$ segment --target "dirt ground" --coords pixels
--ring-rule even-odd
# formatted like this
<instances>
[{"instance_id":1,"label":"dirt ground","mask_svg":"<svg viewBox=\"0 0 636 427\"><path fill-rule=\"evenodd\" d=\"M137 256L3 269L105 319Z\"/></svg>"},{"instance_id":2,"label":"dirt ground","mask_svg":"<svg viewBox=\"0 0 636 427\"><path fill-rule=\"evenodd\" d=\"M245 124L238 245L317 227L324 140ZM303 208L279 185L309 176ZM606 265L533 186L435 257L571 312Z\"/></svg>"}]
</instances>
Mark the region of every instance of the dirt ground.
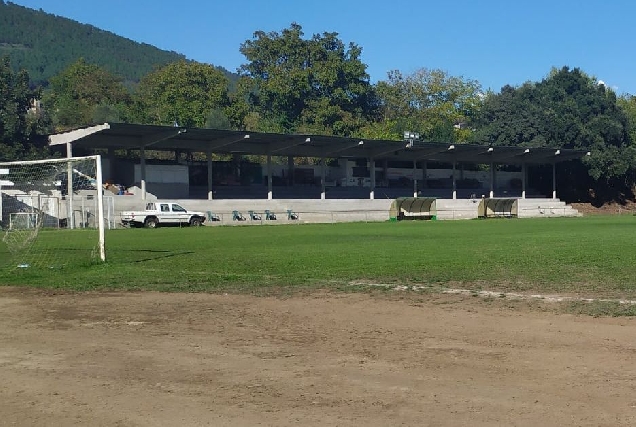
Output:
<instances>
[{"instance_id":1,"label":"dirt ground","mask_svg":"<svg viewBox=\"0 0 636 427\"><path fill-rule=\"evenodd\" d=\"M379 295L318 292L285 297L234 295L134 293L66 293L0 287L0 426L28 426L257 426L494 426L631 426L636 425L636 319L577 316L484 301L478 298L435 295Z\"/></svg>"},{"instance_id":2,"label":"dirt ground","mask_svg":"<svg viewBox=\"0 0 636 427\"><path fill-rule=\"evenodd\" d=\"M570 203L573 208L583 215L631 215L636 214L636 202L632 201L627 201L623 204L617 203L607 203L601 206L595 206L589 203Z\"/></svg>"}]
</instances>

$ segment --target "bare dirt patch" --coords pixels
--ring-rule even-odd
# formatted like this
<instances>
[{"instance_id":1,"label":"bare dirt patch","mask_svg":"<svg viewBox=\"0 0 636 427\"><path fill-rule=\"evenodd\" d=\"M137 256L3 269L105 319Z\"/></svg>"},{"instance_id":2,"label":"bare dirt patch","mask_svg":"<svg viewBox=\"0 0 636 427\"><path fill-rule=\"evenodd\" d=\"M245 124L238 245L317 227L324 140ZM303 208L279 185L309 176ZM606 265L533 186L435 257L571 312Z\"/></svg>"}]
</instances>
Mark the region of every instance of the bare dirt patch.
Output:
<instances>
[{"instance_id":1,"label":"bare dirt patch","mask_svg":"<svg viewBox=\"0 0 636 427\"><path fill-rule=\"evenodd\" d=\"M496 425L581 425L599 426L636 425L636 345L633 318L599 318L558 314L474 298L451 295L316 293L285 297L262 297L232 295L136 293L94 293L68 294L0 287L0 425L247 426L318 425L322 426L453 425L489 426Z\"/></svg>"},{"instance_id":2,"label":"bare dirt patch","mask_svg":"<svg viewBox=\"0 0 636 427\"><path fill-rule=\"evenodd\" d=\"M632 201L627 201L624 203L606 203L600 206L595 206L590 203L571 203L571 206L583 215L629 215L636 214L636 202Z\"/></svg>"}]
</instances>

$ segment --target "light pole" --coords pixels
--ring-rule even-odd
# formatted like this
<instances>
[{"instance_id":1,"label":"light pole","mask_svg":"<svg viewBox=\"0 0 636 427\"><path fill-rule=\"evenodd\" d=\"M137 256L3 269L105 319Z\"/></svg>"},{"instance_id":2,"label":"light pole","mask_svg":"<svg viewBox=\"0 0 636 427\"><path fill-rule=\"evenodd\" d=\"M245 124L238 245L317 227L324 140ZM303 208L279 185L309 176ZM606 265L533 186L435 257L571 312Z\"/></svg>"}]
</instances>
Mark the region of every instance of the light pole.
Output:
<instances>
[{"instance_id":1,"label":"light pole","mask_svg":"<svg viewBox=\"0 0 636 427\"><path fill-rule=\"evenodd\" d=\"M415 132L409 131L404 131L403 136L404 141L408 142L407 147L409 148L413 147L415 141L419 140L420 136L420 134Z\"/></svg>"},{"instance_id":2,"label":"light pole","mask_svg":"<svg viewBox=\"0 0 636 427\"><path fill-rule=\"evenodd\" d=\"M415 141L419 140L420 134L415 132L409 131L404 131L403 136L404 141L407 142L406 148L413 148ZM417 179L416 175L417 169L417 163L414 159L413 164L413 197L417 197L418 193L417 186Z\"/></svg>"}]
</instances>

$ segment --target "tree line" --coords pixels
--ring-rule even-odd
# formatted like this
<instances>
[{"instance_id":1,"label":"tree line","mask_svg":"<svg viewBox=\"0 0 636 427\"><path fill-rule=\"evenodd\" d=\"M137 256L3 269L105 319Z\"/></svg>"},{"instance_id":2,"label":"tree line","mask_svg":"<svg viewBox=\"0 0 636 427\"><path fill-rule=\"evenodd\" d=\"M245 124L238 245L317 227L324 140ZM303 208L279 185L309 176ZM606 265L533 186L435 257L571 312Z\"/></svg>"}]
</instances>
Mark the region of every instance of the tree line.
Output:
<instances>
[{"instance_id":1,"label":"tree line","mask_svg":"<svg viewBox=\"0 0 636 427\"><path fill-rule=\"evenodd\" d=\"M37 144L37 136L103 122L120 122L187 126L283 133L316 134L401 141L404 130L417 132L424 141L516 146L574 148L592 151L593 155L582 163L568 165L564 174L571 181L576 199L607 197L614 198L632 197L636 169L636 96L619 95L578 68L554 68L540 82L529 82L517 87L505 86L498 92L484 92L478 81L450 75L442 70L422 68L408 75L394 69L385 80L372 84L361 57L362 48L354 43L345 44L336 33L326 32L306 38L300 25L292 24L279 32L257 32L239 47L246 60L238 71L239 78L233 83L224 71L210 65L182 59L147 72L133 88L114 73L82 57L51 78L45 90L31 88L26 72L14 72L7 57L0 65L0 158L7 160L41 154L44 147ZM42 99L44 107L40 110L29 109L31 99Z\"/></svg>"}]
</instances>

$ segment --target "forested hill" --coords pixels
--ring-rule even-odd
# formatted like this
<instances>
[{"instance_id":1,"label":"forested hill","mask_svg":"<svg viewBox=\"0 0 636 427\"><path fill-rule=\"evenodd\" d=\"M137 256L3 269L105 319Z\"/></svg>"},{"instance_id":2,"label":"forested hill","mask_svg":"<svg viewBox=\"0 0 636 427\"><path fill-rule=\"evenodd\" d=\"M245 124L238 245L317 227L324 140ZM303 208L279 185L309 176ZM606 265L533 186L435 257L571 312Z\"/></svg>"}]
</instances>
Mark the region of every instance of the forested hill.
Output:
<instances>
[{"instance_id":1,"label":"forested hill","mask_svg":"<svg viewBox=\"0 0 636 427\"><path fill-rule=\"evenodd\" d=\"M49 78L55 75L82 57L88 62L99 66L119 76L127 82L136 82L155 67L183 59L184 55L171 51L162 50L150 45L136 42L107 31L62 17L35 10L0 0L0 57L8 55L15 70L26 69L34 83L46 85Z\"/></svg>"}]
</instances>

